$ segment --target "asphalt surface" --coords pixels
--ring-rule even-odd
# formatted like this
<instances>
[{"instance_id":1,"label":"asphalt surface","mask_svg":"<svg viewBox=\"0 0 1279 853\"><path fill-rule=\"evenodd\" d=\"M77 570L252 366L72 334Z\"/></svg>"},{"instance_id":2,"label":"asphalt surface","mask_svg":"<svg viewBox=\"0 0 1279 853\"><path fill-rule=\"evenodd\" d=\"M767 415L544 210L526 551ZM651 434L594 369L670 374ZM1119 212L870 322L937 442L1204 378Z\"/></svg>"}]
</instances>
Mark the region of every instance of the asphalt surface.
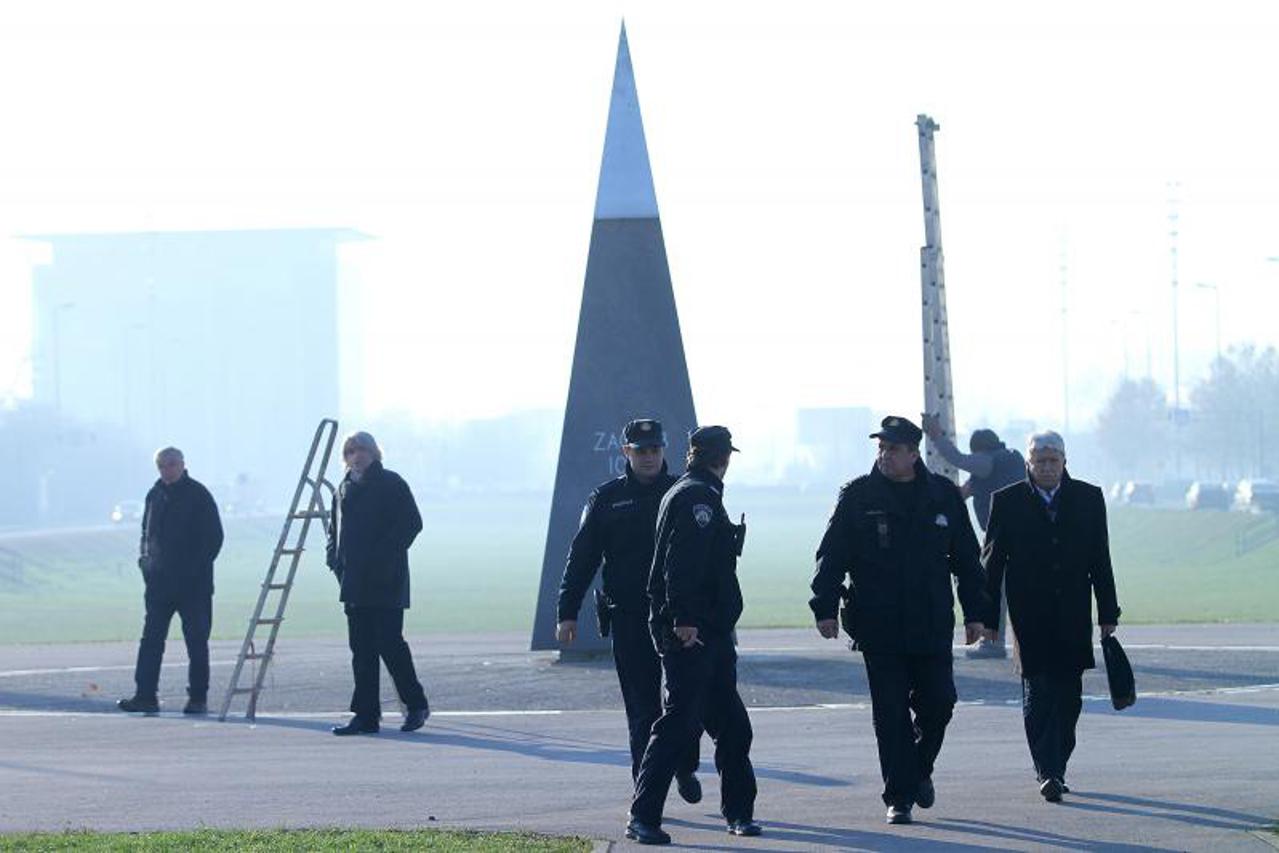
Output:
<instances>
[{"instance_id":1,"label":"asphalt surface","mask_svg":"<svg viewBox=\"0 0 1279 853\"><path fill-rule=\"evenodd\" d=\"M132 693L133 644L0 646L0 831L73 828L136 830L206 826L432 826L512 828L583 836L620 843L630 791L624 717L610 659L561 662L554 653L528 653L526 635L410 637L434 713L424 730L407 736L396 731L397 702L384 678L386 728L380 736L334 739L327 727L344 719L350 686L348 653L342 640L292 640L283 635L255 724L245 722L238 704L227 722L182 717L185 658L181 642L170 642L161 684L165 713L148 719L114 712L114 699ZM955 671L960 701L935 773L939 801L910 827L885 826L864 667L859 656L806 630L743 631L739 639L741 692L751 710L763 838L735 839L722 832L710 740L703 740L704 802L687 805L672 791L664 824L677 843L704 849L968 850L973 849L1267 850L1258 830L1279 820L1279 625L1121 627L1142 695L1136 706L1118 714L1109 708L1101 670L1085 675L1086 702L1065 805L1048 805L1038 796L1021 728L1019 683L1007 660L969 661L957 649ZM213 649L213 700L220 701L239 644L218 642Z\"/></svg>"}]
</instances>

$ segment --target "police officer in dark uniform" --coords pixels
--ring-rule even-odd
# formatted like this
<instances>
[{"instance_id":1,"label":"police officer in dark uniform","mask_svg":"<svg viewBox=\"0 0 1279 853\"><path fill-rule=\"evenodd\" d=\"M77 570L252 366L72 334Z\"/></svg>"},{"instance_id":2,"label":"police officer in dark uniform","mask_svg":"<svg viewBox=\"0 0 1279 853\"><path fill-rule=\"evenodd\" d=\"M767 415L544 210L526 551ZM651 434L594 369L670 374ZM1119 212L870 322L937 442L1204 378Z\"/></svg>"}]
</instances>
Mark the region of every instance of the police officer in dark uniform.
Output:
<instances>
[{"instance_id":1,"label":"police officer in dark uniform","mask_svg":"<svg viewBox=\"0 0 1279 853\"><path fill-rule=\"evenodd\" d=\"M929 808L936 798L931 775L956 700L951 649L954 624L951 574L957 578L968 644L982 637L986 602L978 545L958 488L947 478L931 473L919 458L920 429L903 417L890 416L882 420L876 465L869 474L844 485L818 551L810 603L821 637L838 637L837 609L844 598L844 626L853 646L863 653L870 688L888 823L910 824L912 805Z\"/></svg>"},{"instance_id":2,"label":"police officer in dark uniform","mask_svg":"<svg viewBox=\"0 0 1279 853\"><path fill-rule=\"evenodd\" d=\"M623 452L627 460L626 475L603 483L592 492L583 511L580 527L572 542L559 593L557 640L567 646L576 640L578 611L603 559L603 590L595 595L602 636L611 634L613 655L628 720L633 782L637 775L652 727L661 712L661 664L648 629L649 599L646 587L653 556L655 527L660 500L677 479L668 472L663 450L667 443L661 422L651 419L636 419L625 425ZM687 803L699 802L703 793L695 772L699 762L698 741L695 737L677 767L678 790Z\"/></svg>"},{"instance_id":3,"label":"police officer in dark uniform","mask_svg":"<svg viewBox=\"0 0 1279 853\"><path fill-rule=\"evenodd\" d=\"M752 735L750 720L737 690L733 630L744 606L735 567L744 540L745 526L732 524L722 503L723 481L734 448L729 431L720 425L697 429L691 434L687 471L666 494L659 509L655 550L648 588L651 605L650 629L659 651L667 686L662 717L655 723L639 771L625 836L644 844L667 844L672 839L661 828L663 807L673 775L688 748L703 728L715 742L715 764L721 780L721 810L729 833L741 836L760 835L760 827L752 820L757 783L749 757Z\"/></svg>"}]
</instances>

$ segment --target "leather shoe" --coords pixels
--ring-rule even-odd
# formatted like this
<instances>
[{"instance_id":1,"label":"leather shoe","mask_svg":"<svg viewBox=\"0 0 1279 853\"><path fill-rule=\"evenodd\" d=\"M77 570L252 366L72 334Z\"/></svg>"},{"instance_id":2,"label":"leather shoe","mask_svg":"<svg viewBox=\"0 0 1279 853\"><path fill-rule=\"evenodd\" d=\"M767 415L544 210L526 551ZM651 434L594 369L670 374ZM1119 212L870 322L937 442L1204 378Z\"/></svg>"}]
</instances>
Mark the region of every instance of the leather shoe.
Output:
<instances>
[{"instance_id":1,"label":"leather shoe","mask_svg":"<svg viewBox=\"0 0 1279 853\"><path fill-rule=\"evenodd\" d=\"M183 709L183 714L188 715L207 715L208 711L207 701L200 699L188 699Z\"/></svg>"},{"instance_id":2,"label":"leather shoe","mask_svg":"<svg viewBox=\"0 0 1279 853\"><path fill-rule=\"evenodd\" d=\"M411 732L420 729L424 724L430 715L429 706L425 706L419 709L409 709L406 713L403 724L399 729L403 732Z\"/></svg>"},{"instance_id":3,"label":"leather shoe","mask_svg":"<svg viewBox=\"0 0 1279 853\"><path fill-rule=\"evenodd\" d=\"M1060 802L1062 798L1062 784L1056 779L1050 778L1043 781L1039 787L1039 791L1046 801L1054 803Z\"/></svg>"},{"instance_id":4,"label":"leather shoe","mask_svg":"<svg viewBox=\"0 0 1279 853\"><path fill-rule=\"evenodd\" d=\"M346 725L334 727L331 730L334 735L339 736L343 736L363 734L371 734L379 732L380 726L378 720L370 720L355 715Z\"/></svg>"},{"instance_id":5,"label":"leather shoe","mask_svg":"<svg viewBox=\"0 0 1279 853\"><path fill-rule=\"evenodd\" d=\"M118 700L116 704L118 709L125 712L134 713L141 713L149 715L154 715L158 714L160 710L157 699L143 699L135 696L130 698Z\"/></svg>"},{"instance_id":6,"label":"leather shoe","mask_svg":"<svg viewBox=\"0 0 1279 853\"><path fill-rule=\"evenodd\" d=\"M677 789L679 794L684 801L691 804L697 803L701 801L703 794L702 787L700 782L694 773L690 773L677 776Z\"/></svg>"},{"instance_id":7,"label":"leather shoe","mask_svg":"<svg viewBox=\"0 0 1279 853\"><path fill-rule=\"evenodd\" d=\"M924 809L932 807L935 801L935 787L930 777L925 777L919 781L915 798L915 804Z\"/></svg>"},{"instance_id":8,"label":"leather shoe","mask_svg":"<svg viewBox=\"0 0 1279 853\"><path fill-rule=\"evenodd\" d=\"M901 825L910 824L913 822L910 805L893 805L888 808L886 815L886 822L890 824Z\"/></svg>"},{"instance_id":9,"label":"leather shoe","mask_svg":"<svg viewBox=\"0 0 1279 853\"><path fill-rule=\"evenodd\" d=\"M752 820L747 819L728 822L727 829L728 833L735 836L752 837L762 835L762 830L760 826Z\"/></svg>"},{"instance_id":10,"label":"leather shoe","mask_svg":"<svg viewBox=\"0 0 1279 853\"><path fill-rule=\"evenodd\" d=\"M1061 790L1062 794L1070 793L1070 789L1068 785L1063 779L1058 780Z\"/></svg>"},{"instance_id":11,"label":"leather shoe","mask_svg":"<svg viewBox=\"0 0 1279 853\"><path fill-rule=\"evenodd\" d=\"M671 843L671 837L658 826L651 825L632 818L628 822L625 832L625 837L645 845L665 845Z\"/></svg>"}]
</instances>

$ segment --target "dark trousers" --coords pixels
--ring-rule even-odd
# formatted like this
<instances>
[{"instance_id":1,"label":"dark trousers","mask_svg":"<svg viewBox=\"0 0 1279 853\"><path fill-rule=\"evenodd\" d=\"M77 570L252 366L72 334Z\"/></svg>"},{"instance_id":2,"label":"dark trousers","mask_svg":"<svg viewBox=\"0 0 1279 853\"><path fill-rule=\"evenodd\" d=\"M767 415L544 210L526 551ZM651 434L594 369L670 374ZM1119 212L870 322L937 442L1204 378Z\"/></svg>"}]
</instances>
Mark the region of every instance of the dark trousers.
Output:
<instances>
[{"instance_id":1,"label":"dark trousers","mask_svg":"<svg viewBox=\"0 0 1279 853\"><path fill-rule=\"evenodd\" d=\"M754 771L749 756L753 735L749 717L736 688L736 653L729 635L709 635L701 638L704 644L664 651L660 657L667 685L662 714L655 724L641 763L631 810L632 817L645 823L659 826L670 785L692 742L698 738L703 727L715 743L715 765L721 781L721 813L727 821L752 820L757 789Z\"/></svg>"},{"instance_id":2,"label":"dark trousers","mask_svg":"<svg viewBox=\"0 0 1279 853\"><path fill-rule=\"evenodd\" d=\"M349 646L352 654L352 666L355 684L350 709L354 714L365 719L375 720L381 717L379 658L384 663L393 680L401 702L410 710L427 708L427 698L417 676L409 647L403 637L403 610L398 608L362 607L347 606L346 610Z\"/></svg>"},{"instance_id":3,"label":"dark trousers","mask_svg":"<svg viewBox=\"0 0 1279 853\"><path fill-rule=\"evenodd\" d=\"M906 806L913 803L920 780L931 776L957 698L954 685L951 652L942 654L922 655L863 653L872 699L872 711L882 776L885 785L882 797L885 804Z\"/></svg>"},{"instance_id":4,"label":"dark trousers","mask_svg":"<svg viewBox=\"0 0 1279 853\"><path fill-rule=\"evenodd\" d=\"M662 675L661 660L654 645L649 628L647 614L631 614L614 609L612 616L612 650L628 722L633 781L638 778L640 765L650 737L653 725L660 716L662 708ZM676 768L677 775L686 775L696 772L699 764L700 729Z\"/></svg>"},{"instance_id":5,"label":"dark trousers","mask_svg":"<svg viewBox=\"0 0 1279 853\"><path fill-rule=\"evenodd\" d=\"M179 594L149 583L145 593L145 619L135 667L135 697L152 700L157 698L159 677L166 641L174 613L179 615L189 661L188 672L188 693L190 698L201 701L207 701L209 682L209 658L208 641L211 629L212 594Z\"/></svg>"},{"instance_id":6,"label":"dark trousers","mask_svg":"<svg viewBox=\"0 0 1279 853\"><path fill-rule=\"evenodd\" d=\"M1023 678L1023 710L1025 731L1037 776L1040 781L1052 778L1063 782L1068 761L1076 744L1076 726L1082 707L1082 671L1073 669L1065 671L1046 671Z\"/></svg>"}]
</instances>

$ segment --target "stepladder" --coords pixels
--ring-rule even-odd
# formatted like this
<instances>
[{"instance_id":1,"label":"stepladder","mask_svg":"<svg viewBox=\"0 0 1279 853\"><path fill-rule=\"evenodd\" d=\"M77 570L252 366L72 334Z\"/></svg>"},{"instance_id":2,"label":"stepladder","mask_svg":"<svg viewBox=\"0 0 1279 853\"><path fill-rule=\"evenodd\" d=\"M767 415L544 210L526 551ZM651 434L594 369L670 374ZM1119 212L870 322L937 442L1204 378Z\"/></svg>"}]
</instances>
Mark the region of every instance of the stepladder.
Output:
<instances>
[{"instance_id":1,"label":"stepladder","mask_svg":"<svg viewBox=\"0 0 1279 853\"><path fill-rule=\"evenodd\" d=\"M325 491L332 501L336 489L325 476L336 440L338 425L336 420L325 418L317 426L255 605L219 714L219 720L225 720L237 696L247 696L246 719L254 720L266 680L266 674L274 659L276 644L285 616L285 612L313 522L319 522L321 537L327 536L330 516L325 507Z\"/></svg>"}]
</instances>

